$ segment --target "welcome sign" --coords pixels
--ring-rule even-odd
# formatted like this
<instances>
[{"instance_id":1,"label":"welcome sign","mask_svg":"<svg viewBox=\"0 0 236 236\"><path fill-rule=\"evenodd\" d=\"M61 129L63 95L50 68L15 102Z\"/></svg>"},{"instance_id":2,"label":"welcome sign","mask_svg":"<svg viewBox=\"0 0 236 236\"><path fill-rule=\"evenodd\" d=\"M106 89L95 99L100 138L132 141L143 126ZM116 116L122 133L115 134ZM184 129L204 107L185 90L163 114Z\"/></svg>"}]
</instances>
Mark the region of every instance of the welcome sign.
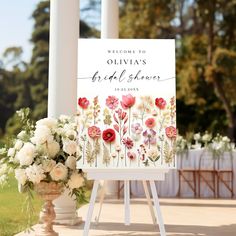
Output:
<instances>
[{"instance_id":1,"label":"welcome sign","mask_svg":"<svg viewBox=\"0 0 236 236\"><path fill-rule=\"evenodd\" d=\"M79 163L82 168L175 168L176 138L175 68L175 40L102 39L80 39L78 43L78 86L77 90L78 98L79 135L78 139L81 156Z\"/></svg>"}]
</instances>

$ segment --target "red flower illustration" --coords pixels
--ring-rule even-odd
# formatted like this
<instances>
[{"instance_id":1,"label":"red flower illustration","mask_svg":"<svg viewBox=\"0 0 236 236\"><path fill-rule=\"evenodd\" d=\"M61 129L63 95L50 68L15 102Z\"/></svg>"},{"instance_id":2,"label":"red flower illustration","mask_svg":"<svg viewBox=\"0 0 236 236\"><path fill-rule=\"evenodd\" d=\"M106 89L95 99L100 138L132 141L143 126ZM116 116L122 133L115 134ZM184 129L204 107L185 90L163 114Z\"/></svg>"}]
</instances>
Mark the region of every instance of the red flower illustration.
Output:
<instances>
[{"instance_id":1,"label":"red flower illustration","mask_svg":"<svg viewBox=\"0 0 236 236\"><path fill-rule=\"evenodd\" d=\"M149 118L145 121L145 125L149 128L151 128L155 127L156 123L154 118Z\"/></svg>"},{"instance_id":2,"label":"red flower illustration","mask_svg":"<svg viewBox=\"0 0 236 236\"><path fill-rule=\"evenodd\" d=\"M114 130L109 128L109 129L104 130L102 136L103 140L108 143L110 143L114 141L116 137L115 131Z\"/></svg>"},{"instance_id":3,"label":"red flower illustration","mask_svg":"<svg viewBox=\"0 0 236 236\"><path fill-rule=\"evenodd\" d=\"M155 104L158 108L162 110L163 109L164 109L166 105L166 101L162 98L156 98L155 100Z\"/></svg>"},{"instance_id":4,"label":"red flower illustration","mask_svg":"<svg viewBox=\"0 0 236 236\"><path fill-rule=\"evenodd\" d=\"M83 97L84 98L79 98L78 101L78 105L83 109L87 109L89 105L89 100L87 98Z\"/></svg>"},{"instance_id":5,"label":"red flower illustration","mask_svg":"<svg viewBox=\"0 0 236 236\"><path fill-rule=\"evenodd\" d=\"M132 140L132 138L131 140L128 136L126 139L125 137L122 141L126 148L131 149L132 148L134 144Z\"/></svg>"},{"instance_id":6,"label":"red flower illustration","mask_svg":"<svg viewBox=\"0 0 236 236\"><path fill-rule=\"evenodd\" d=\"M88 128L88 134L92 139L96 139L100 137L101 136L101 132L100 128L99 128L95 126L92 126Z\"/></svg>"},{"instance_id":7,"label":"red flower illustration","mask_svg":"<svg viewBox=\"0 0 236 236\"><path fill-rule=\"evenodd\" d=\"M177 134L176 129L175 127L171 126L170 126L165 129L166 135L167 137L171 139L175 139Z\"/></svg>"},{"instance_id":8,"label":"red flower illustration","mask_svg":"<svg viewBox=\"0 0 236 236\"><path fill-rule=\"evenodd\" d=\"M122 100L121 105L123 109L128 109L132 107L135 103L135 97L134 97L130 94L126 95L124 95L122 96Z\"/></svg>"}]
</instances>

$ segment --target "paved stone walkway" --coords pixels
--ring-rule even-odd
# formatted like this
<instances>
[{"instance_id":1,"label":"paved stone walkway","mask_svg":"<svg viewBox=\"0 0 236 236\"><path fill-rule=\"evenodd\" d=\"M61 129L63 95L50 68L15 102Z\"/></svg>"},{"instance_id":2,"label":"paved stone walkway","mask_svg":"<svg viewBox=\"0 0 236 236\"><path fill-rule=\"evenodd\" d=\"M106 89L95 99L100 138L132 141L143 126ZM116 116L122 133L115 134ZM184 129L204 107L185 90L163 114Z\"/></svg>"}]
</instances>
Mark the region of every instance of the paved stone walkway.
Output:
<instances>
[{"instance_id":1,"label":"paved stone walkway","mask_svg":"<svg viewBox=\"0 0 236 236\"><path fill-rule=\"evenodd\" d=\"M187 199L161 199L161 207L166 228L167 236L236 236L236 200L219 200ZM159 233L158 226L153 226L148 207L144 199L134 199L131 203L131 226L124 226L124 209L122 201L114 200L107 200L103 207L99 225L92 224L89 236L145 236L160 235ZM60 236L82 236L83 228L84 223L78 226L55 226L55 231L57 231ZM79 215L85 218L88 207L87 205L79 209ZM16 236L34 236L35 232L29 234L21 233ZM95 207L93 219L98 211L98 203ZM35 226L37 229L38 225Z\"/></svg>"}]
</instances>

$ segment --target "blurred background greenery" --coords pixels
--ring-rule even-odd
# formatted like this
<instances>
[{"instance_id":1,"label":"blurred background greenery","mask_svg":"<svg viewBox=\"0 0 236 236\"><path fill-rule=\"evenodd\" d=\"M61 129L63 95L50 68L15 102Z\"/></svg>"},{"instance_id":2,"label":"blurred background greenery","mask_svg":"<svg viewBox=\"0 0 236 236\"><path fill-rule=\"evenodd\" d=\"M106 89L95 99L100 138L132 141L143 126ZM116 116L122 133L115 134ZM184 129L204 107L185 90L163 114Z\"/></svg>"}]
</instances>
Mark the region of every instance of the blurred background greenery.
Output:
<instances>
[{"instance_id":1,"label":"blurred background greenery","mask_svg":"<svg viewBox=\"0 0 236 236\"><path fill-rule=\"evenodd\" d=\"M236 0L136 0L120 0L120 38L143 38L147 39L164 38L176 38L177 106L177 125L180 133L209 131L215 133L221 133L235 139L236 135L236 35ZM33 12L32 17L34 21L34 26L31 38L33 49L30 61L26 62L22 60L23 49L19 46L7 48L0 59L0 143L4 141L8 135L12 135L20 130L21 124L16 120L15 111L23 107L30 107L33 112L33 119L39 119L47 116L48 57L49 47L49 20L50 5L49 1L40 1ZM95 14L100 14L100 0L81 0L81 12L92 12L80 22L80 37L100 37L99 22L94 24Z\"/></svg>"}]
</instances>

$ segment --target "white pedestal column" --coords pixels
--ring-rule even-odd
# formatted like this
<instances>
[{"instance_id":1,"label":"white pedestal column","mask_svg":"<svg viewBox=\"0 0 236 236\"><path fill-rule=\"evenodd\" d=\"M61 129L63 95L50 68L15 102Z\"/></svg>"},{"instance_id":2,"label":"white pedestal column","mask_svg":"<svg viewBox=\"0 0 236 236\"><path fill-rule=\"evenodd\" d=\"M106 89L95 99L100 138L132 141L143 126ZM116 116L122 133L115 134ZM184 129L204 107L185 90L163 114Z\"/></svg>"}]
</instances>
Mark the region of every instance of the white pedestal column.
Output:
<instances>
[{"instance_id":1,"label":"white pedestal column","mask_svg":"<svg viewBox=\"0 0 236 236\"><path fill-rule=\"evenodd\" d=\"M119 4L118 0L102 0L101 4L101 38L119 38Z\"/></svg>"},{"instance_id":2,"label":"white pedestal column","mask_svg":"<svg viewBox=\"0 0 236 236\"><path fill-rule=\"evenodd\" d=\"M102 0L101 4L101 38L119 38L119 1L117 0ZM111 196L115 196L117 193L117 181L108 181L106 187L106 194Z\"/></svg>"},{"instance_id":3,"label":"white pedestal column","mask_svg":"<svg viewBox=\"0 0 236 236\"><path fill-rule=\"evenodd\" d=\"M59 117L61 114L70 115L76 114L77 94L77 46L79 34L79 0L50 0L50 34L49 67L48 110L48 117ZM55 222L61 224L74 224L78 222L78 219L76 213L76 204L74 200L68 196L67 191L60 197L54 201L56 216Z\"/></svg>"}]
</instances>

